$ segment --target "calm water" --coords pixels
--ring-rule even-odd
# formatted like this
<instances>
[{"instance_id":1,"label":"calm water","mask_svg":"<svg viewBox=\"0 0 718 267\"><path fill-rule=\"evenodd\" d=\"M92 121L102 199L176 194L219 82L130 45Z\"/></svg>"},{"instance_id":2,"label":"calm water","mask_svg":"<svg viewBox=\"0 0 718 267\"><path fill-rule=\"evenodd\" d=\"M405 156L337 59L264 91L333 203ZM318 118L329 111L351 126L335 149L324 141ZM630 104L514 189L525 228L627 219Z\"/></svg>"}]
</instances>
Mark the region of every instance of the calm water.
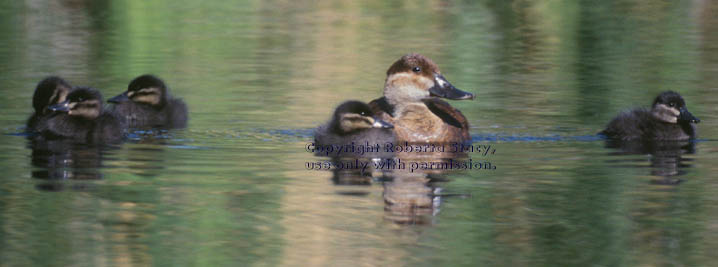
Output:
<instances>
[{"instance_id":1,"label":"calm water","mask_svg":"<svg viewBox=\"0 0 718 267\"><path fill-rule=\"evenodd\" d=\"M256 1L241 4L223 3L65 0L51 3L7 0L0 4L0 150L0 170L0 265L106 266L157 265L177 266L296 265L430 265L485 265L604 266L711 265L718 246L718 130L718 93L718 3L698 0L677 4L652 1L418 1L336 1L318 4L287 1ZM468 117L475 146L491 146L492 154L469 153L467 159L496 166L493 170L335 172L306 170L306 163L330 160L304 151L315 127L326 121L336 105L347 99L371 100L381 95L386 68L402 54L416 51L432 58L455 86L478 95L476 100L450 102ZM31 97L36 83L48 74L60 75L74 84L99 87L106 98L124 91L131 78L144 73L158 74L190 107L190 124L186 129L157 132L135 132L125 144L109 147L74 147L31 144L20 134L31 111ZM692 113L702 119L698 143L647 149L613 148L594 135L617 113L631 106L647 106L660 91L679 90Z\"/></svg>"}]
</instances>

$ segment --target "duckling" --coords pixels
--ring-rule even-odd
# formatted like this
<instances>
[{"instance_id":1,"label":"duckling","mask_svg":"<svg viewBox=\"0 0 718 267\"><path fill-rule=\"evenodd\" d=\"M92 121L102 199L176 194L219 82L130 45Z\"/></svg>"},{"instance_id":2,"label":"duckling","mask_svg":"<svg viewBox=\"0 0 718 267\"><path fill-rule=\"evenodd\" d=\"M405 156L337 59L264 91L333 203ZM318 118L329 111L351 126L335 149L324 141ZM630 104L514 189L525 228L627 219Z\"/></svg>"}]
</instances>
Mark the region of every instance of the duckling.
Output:
<instances>
[{"instance_id":1,"label":"duckling","mask_svg":"<svg viewBox=\"0 0 718 267\"><path fill-rule=\"evenodd\" d=\"M456 100L473 99L475 95L460 90L453 86L441 73L438 67L431 59L419 54L409 54L402 57L389 67L384 87L384 97L373 100L369 104L373 111L380 118L394 125L394 130L397 140L412 142L469 142L470 138L468 121L460 111L436 97Z\"/></svg>"},{"instance_id":2,"label":"duckling","mask_svg":"<svg viewBox=\"0 0 718 267\"><path fill-rule=\"evenodd\" d=\"M697 134L697 129L696 125L700 120L691 114L686 108L685 101L678 93L671 91L667 91L658 95L655 99L650 110L644 108L640 108L625 112L613 119L601 133L611 139L624 140L683 140L695 138Z\"/></svg>"},{"instance_id":3,"label":"duckling","mask_svg":"<svg viewBox=\"0 0 718 267\"><path fill-rule=\"evenodd\" d=\"M88 87L76 87L67 95L67 99L60 103L50 106L49 109L59 113L48 119L45 124L38 128L43 138L48 139L67 139L82 143L107 143L120 141L124 136L124 126L119 118L110 112L103 109L103 101L102 96L98 90Z\"/></svg>"},{"instance_id":4,"label":"duckling","mask_svg":"<svg viewBox=\"0 0 718 267\"><path fill-rule=\"evenodd\" d=\"M337 107L332 117L331 121L317 128L315 132L315 140L318 145L347 145L353 142L357 145L364 144L367 142L371 145L376 144L382 145L393 140L393 132L387 129L393 128L393 125L373 117L373 113L368 105L362 102L353 100L344 102Z\"/></svg>"},{"instance_id":5,"label":"duckling","mask_svg":"<svg viewBox=\"0 0 718 267\"><path fill-rule=\"evenodd\" d=\"M52 116L52 112L47 108L51 105L57 104L65 101L66 98L72 87L67 81L57 76L48 76L37 84L33 97L33 104L34 112L28 119L26 125L26 132L31 133L35 132L38 125L43 123L48 118Z\"/></svg>"},{"instance_id":6,"label":"duckling","mask_svg":"<svg viewBox=\"0 0 718 267\"><path fill-rule=\"evenodd\" d=\"M169 92L169 89L161 79L152 75L146 74L138 77L131 81L128 87L127 91L108 100L109 103L114 103L113 111L126 121L129 127L157 127L180 128L186 127L188 115L186 105L182 99L172 97Z\"/></svg>"}]
</instances>

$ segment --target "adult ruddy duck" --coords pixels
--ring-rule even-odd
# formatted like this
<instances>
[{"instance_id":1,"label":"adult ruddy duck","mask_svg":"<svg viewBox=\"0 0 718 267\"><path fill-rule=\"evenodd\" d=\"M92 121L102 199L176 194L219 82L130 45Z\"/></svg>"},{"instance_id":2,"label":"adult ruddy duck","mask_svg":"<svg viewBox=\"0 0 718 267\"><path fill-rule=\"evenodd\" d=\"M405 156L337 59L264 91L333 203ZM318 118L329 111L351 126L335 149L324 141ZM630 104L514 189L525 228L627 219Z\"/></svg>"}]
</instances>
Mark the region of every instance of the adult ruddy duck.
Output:
<instances>
[{"instance_id":1,"label":"adult ruddy duck","mask_svg":"<svg viewBox=\"0 0 718 267\"><path fill-rule=\"evenodd\" d=\"M455 100L473 99L475 95L457 89L441 74L437 65L428 58L418 54L409 54L402 57L387 70L387 76L384 87L384 97L373 100L369 104L377 117L394 125L394 130L397 141L437 143L458 142L470 142L469 123L461 112L437 97Z\"/></svg>"}]
</instances>

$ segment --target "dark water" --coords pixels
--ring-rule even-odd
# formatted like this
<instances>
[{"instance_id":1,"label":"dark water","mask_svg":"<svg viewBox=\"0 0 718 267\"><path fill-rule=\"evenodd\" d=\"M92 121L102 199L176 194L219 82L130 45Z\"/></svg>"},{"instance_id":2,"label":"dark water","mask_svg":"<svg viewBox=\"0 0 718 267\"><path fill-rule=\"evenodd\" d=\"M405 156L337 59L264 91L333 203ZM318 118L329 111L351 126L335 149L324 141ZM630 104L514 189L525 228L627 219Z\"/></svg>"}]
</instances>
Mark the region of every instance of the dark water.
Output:
<instances>
[{"instance_id":1,"label":"dark water","mask_svg":"<svg viewBox=\"0 0 718 267\"><path fill-rule=\"evenodd\" d=\"M718 4L700 0L679 3L648 1L360 1L301 3L290 1L256 1L248 3L225 3L64 0L47 3L39 1L6 1L0 4L0 147L0 170L0 262L6 266L255 265L485 265L604 266L711 265L718 241L717 121L718 45ZM477 95L477 100L450 102L469 118L474 146L491 147L493 153L472 152L461 158L496 167L466 170L308 171L305 164L330 160L305 151L314 127L326 121L336 105L347 99L372 100L381 94L387 67L403 54L416 51L433 59L453 85ZM31 143L20 134L30 113L33 88L45 75L60 75L74 84L99 87L106 97L121 93L133 77L145 73L158 74L191 108L188 128L156 132L135 132L125 144L105 147ZM659 91L680 91L692 113L702 119L699 142L638 146L614 146L595 135L614 115L630 106L647 106ZM432 158L405 159L409 162L432 162Z\"/></svg>"}]
</instances>

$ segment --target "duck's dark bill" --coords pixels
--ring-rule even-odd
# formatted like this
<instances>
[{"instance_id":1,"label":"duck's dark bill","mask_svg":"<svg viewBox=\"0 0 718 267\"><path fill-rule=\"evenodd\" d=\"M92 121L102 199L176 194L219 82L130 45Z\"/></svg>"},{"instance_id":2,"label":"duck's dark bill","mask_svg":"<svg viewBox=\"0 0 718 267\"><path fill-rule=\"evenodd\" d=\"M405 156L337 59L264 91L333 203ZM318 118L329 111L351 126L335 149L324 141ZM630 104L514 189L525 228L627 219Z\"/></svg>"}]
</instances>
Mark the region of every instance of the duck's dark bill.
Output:
<instances>
[{"instance_id":1,"label":"duck's dark bill","mask_svg":"<svg viewBox=\"0 0 718 267\"><path fill-rule=\"evenodd\" d=\"M129 99L125 93L121 93L123 94L118 95L107 100L107 102L112 103L118 103L126 101L130 100Z\"/></svg>"},{"instance_id":2,"label":"duck's dark bill","mask_svg":"<svg viewBox=\"0 0 718 267\"><path fill-rule=\"evenodd\" d=\"M435 75L435 85L431 88L429 90L431 96L435 96L453 100L473 99L474 95L470 93L460 90L456 88L450 83L441 75Z\"/></svg>"},{"instance_id":3,"label":"duck's dark bill","mask_svg":"<svg viewBox=\"0 0 718 267\"><path fill-rule=\"evenodd\" d=\"M48 107L50 110L55 111L66 112L70 110L69 105L69 101L66 101L61 103L53 105Z\"/></svg>"},{"instance_id":4,"label":"duck's dark bill","mask_svg":"<svg viewBox=\"0 0 718 267\"><path fill-rule=\"evenodd\" d=\"M393 128L395 127L391 124L382 120L374 118L374 121L373 128Z\"/></svg>"},{"instance_id":5,"label":"duck's dark bill","mask_svg":"<svg viewBox=\"0 0 718 267\"><path fill-rule=\"evenodd\" d=\"M700 121L700 119L699 119L693 115L685 108L681 108L680 111L679 121L687 121L693 123L699 123Z\"/></svg>"}]
</instances>

